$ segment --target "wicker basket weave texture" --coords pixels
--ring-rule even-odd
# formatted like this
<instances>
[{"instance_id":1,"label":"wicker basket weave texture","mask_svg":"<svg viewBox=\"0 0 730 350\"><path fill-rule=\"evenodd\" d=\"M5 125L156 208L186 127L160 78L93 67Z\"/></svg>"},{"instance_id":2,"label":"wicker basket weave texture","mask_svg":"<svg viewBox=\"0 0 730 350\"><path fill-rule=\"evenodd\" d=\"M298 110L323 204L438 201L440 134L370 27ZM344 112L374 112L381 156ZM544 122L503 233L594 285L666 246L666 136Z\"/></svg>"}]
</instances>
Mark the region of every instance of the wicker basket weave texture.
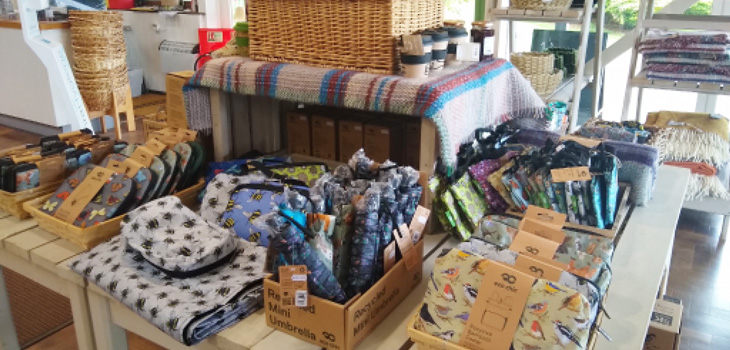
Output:
<instances>
[{"instance_id":1,"label":"wicker basket weave texture","mask_svg":"<svg viewBox=\"0 0 730 350\"><path fill-rule=\"evenodd\" d=\"M345 69L387 74L395 72L399 58L396 43L400 35L414 33L424 29L440 26L443 21L443 0L250 0L248 4L250 45L251 57L257 60L298 63L321 67Z\"/></svg>"},{"instance_id":2,"label":"wicker basket weave texture","mask_svg":"<svg viewBox=\"0 0 730 350\"><path fill-rule=\"evenodd\" d=\"M126 49L123 32L122 17L121 13L102 11L71 11L69 18L71 25L71 39L74 58L74 72L78 87L87 106L92 111L107 111L113 103L119 104L124 103L125 92L129 84L127 73L126 58ZM116 93L117 101L112 101L112 92Z\"/></svg>"}]
</instances>

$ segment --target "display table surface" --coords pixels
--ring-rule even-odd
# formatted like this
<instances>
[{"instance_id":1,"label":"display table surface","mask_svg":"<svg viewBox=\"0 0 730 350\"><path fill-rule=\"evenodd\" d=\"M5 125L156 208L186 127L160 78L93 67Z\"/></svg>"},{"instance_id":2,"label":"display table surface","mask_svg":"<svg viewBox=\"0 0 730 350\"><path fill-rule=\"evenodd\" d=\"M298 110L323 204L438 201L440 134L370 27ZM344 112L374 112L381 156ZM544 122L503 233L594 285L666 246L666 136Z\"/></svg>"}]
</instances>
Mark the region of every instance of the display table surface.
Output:
<instances>
[{"instance_id":1,"label":"display table surface","mask_svg":"<svg viewBox=\"0 0 730 350\"><path fill-rule=\"evenodd\" d=\"M627 223L614 254L612 265L612 279L607 295L606 309L611 318L603 318L602 328L613 338L612 343L599 336L595 349L600 350L624 349L629 350L641 350L643 346L651 315L658 292L663 296L672 253L676 226L682 207L683 199L690 174L689 169L667 166L661 166L658 171L655 190L649 203L643 207L635 207Z\"/></svg>"},{"instance_id":2,"label":"display table surface","mask_svg":"<svg viewBox=\"0 0 730 350\"><path fill-rule=\"evenodd\" d=\"M215 103L203 88L238 94L268 97L280 100L308 104L341 107L374 112L381 112L422 117L432 120L436 126L441 143L441 156L447 164L453 164L460 144L471 137L475 129L516 118L544 116L545 105L529 83L511 63L501 59L452 67L423 79L411 79L400 76L382 75L343 70L312 67L294 64L261 62L239 57L228 57L211 60L196 73L185 88L189 128L200 131L213 131L215 140L216 127L227 127L227 123L221 123L215 119L220 118L215 111L211 112L211 103Z\"/></svg>"},{"instance_id":3,"label":"display table surface","mask_svg":"<svg viewBox=\"0 0 730 350\"><path fill-rule=\"evenodd\" d=\"M169 349L244 350L285 349L293 350L318 349L320 347L297 339L267 326L263 310L193 347L184 346L150 324L97 287L86 283L81 276L71 271L66 264L82 250L40 228L33 219L19 220L0 212L0 264L70 298L80 350L93 349L116 350L127 349L126 329ZM690 173L687 169L663 166L658 171L655 193L647 206L635 208L627 223L615 252L612 265L613 279L609 289L605 306L611 318L603 318L602 326L613 339L612 343L599 336L595 349L641 350L656 296L662 294L672 252L675 231ZM425 235L423 278L420 285L368 336L355 349L404 349L410 346L406 329L407 323L420 305L436 258L441 249L457 246L458 242L442 234ZM16 350L12 342L15 336L10 316L7 312L7 299L3 281L0 282L0 350Z\"/></svg>"},{"instance_id":4,"label":"display table surface","mask_svg":"<svg viewBox=\"0 0 730 350\"><path fill-rule=\"evenodd\" d=\"M0 212L0 269L6 267L68 298L70 302L79 350L91 350L95 349L86 293L86 281L79 275L71 271L67 265L69 260L83 251L69 242L38 227L34 219L19 220L4 212ZM18 344L9 308L4 280L0 273L0 350L19 350Z\"/></svg>"},{"instance_id":5,"label":"display table surface","mask_svg":"<svg viewBox=\"0 0 730 350\"><path fill-rule=\"evenodd\" d=\"M133 332L170 350L199 349L244 350L285 349L291 350L320 349L320 347L303 341L267 326L263 309L248 317L237 324L215 335L192 347L186 347L158 329L114 299L104 291L90 283L88 290L88 294L94 328L94 335L98 349L127 350L125 330ZM420 305L439 249L455 246L458 242L448 239L445 233L424 236L424 254L423 277L419 286L406 297L380 325L355 348L359 350L398 349L408 341L406 329L407 323L415 313Z\"/></svg>"}]
</instances>

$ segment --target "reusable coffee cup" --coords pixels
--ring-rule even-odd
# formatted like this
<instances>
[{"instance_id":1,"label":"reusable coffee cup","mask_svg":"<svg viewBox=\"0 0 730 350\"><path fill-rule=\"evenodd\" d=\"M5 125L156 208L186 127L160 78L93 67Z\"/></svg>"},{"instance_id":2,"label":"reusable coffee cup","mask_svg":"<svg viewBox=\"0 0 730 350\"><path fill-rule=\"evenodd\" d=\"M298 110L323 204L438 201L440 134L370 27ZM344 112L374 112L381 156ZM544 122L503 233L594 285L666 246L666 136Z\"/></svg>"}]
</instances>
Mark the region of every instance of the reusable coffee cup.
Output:
<instances>
[{"instance_id":1,"label":"reusable coffee cup","mask_svg":"<svg viewBox=\"0 0 730 350\"><path fill-rule=\"evenodd\" d=\"M460 27L449 27L448 32L449 37L447 49L446 65L457 65L461 63L457 58L457 46L465 44L469 42L469 36L467 32L464 28Z\"/></svg>"},{"instance_id":2,"label":"reusable coffee cup","mask_svg":"<svg viewBox=\"0 0 730 350\"><path fill-rule=\"evenodd\" d=\"M401 55L401 62L403 69L404 76L407 78L423 78L427 77L430 70L430 66L432 59L432 54L433 53L429 52L422 55Z\"/></svg>"},{"instance_id":3,"label":"reusable coffee cup","mask_svg":"<svg viewBox=\"0 0 730 350\"><path fill-rule=\"evenodd\" d=\"M431 71L436 71L442 69L444 66L446 58L449 35L447 31L443 30L428 30L430 31L425 31L421 34L430 35L433 41L432 57L431 66Z\"/></svg>"}]
</instances>

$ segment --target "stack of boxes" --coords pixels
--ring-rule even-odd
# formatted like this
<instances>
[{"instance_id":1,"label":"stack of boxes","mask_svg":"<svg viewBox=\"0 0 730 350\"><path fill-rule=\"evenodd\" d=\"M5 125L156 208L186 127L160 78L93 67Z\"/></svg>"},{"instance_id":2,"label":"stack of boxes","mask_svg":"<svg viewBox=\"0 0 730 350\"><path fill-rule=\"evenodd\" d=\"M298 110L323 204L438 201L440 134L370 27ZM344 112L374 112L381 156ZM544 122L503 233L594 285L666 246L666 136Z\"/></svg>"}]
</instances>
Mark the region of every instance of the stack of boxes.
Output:
<instances>
[{"instance_id":1,"label":"stack of boxes","mask_svg":"<svg viewBox=\"0 0 730 350\"><path fill-rule=\"evenodd\" d=\"M399 164L410 165L418 168L420 145L420 119L406 116L375 114L366 114L334 109L310 109L306 108L289 112L286 117L287 127L288 151L292 154L306 155L324 159L342 162L347 162L358 149L363 148L368 156L375 161L382 162L389 159Z\"/></svg>"}]
</instances>

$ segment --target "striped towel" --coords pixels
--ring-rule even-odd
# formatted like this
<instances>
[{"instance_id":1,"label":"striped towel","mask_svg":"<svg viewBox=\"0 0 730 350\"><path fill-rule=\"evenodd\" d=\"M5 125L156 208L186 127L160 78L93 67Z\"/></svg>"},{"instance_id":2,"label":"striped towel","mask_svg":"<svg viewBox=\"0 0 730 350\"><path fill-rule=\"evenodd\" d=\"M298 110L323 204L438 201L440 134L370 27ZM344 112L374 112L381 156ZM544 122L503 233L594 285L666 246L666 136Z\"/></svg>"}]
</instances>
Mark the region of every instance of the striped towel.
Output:
<instances>
[{"instance_id":1,"label":"striped towel","mask_svg":"<svg viewBox=\"0 0 730 350\"><path fill-rule=\"evenodd\" d=\"M211 60L193 76L184 89L189 127L207 134L212 130L208 92L207 87L240 94L271 97L277 99L308 104L343 107L376 112L383 112L430 118L436 125L440 139L442 160L449 165L454 165L459 145L471 139L474 129L518 118L543 118L545 114L545 104L520 73L508 62L500 59L447 69L441 74L424 79L410 79L398 76L380 75L351 71L311 67L294 64L261 62L237 57L229 57Z\"/></svg>"}]
</instances>

